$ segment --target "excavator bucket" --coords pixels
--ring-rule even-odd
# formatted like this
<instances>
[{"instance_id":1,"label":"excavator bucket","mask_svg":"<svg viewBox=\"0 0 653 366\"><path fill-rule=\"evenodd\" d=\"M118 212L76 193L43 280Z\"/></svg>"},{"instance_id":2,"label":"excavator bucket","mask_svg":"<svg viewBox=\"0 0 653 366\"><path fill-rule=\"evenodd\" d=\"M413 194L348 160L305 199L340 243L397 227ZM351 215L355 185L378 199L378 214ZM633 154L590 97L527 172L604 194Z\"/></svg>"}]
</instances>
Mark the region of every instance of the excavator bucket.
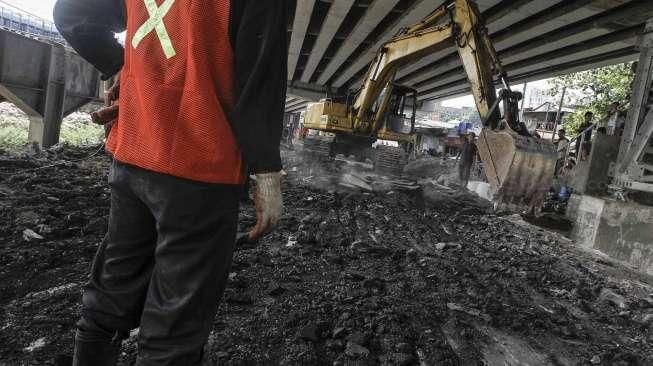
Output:
<instances>
[{"instance_id":1,"label":"excavator bucket","mask_svg":"<svg viewBox=\"0 0 653 366\"><path fill-rule=\"evenodd\" d=\"M551 142L540 139L519 135L510 129L500 130L492 130L484 127L479 137L477 145L483 163L487 178L493 189L495 208L500 210L505 209L511 211L525 211L536 213L541 209L546 195L552 185L557 157L555 146Z\"/></svg>"}]
</instances>

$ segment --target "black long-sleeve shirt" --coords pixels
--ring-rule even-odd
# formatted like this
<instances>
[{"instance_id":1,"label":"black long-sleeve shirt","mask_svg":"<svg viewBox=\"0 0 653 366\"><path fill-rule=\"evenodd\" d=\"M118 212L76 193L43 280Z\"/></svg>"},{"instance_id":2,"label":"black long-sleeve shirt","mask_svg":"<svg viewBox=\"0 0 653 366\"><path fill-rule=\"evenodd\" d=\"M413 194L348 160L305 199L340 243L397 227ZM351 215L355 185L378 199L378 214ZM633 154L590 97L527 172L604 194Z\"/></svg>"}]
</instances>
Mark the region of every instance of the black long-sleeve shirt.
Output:
<instances>
[{"instance_id":1,"label":"black long-sleeve shirt","mask_svg":"<svg viewBox=\"0 0 653 366\"><path fill-rule=\"evenodd\" d=\"M229 32L234 55L235 94L235 106L228 117L246 163L256 173L281 170L279 147L283 126L283 118L286 88L287 62L287 23L289 7L286 0L231 0ZM124 60L124 50L114 35L125 30L127 13L124 0L57 0L54 12L55 24L62 35L75 50L102 73L104 80L121 71Z\"/></svg>"}]
</instances>

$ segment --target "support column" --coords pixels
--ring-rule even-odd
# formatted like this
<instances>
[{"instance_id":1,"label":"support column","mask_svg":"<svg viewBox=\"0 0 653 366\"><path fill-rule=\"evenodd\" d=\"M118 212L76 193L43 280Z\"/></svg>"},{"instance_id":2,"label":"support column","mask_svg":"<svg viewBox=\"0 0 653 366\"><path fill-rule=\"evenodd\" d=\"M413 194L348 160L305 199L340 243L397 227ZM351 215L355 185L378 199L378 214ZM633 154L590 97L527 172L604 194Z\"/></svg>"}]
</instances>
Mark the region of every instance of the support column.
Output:
<instances>
[{"instance_id":1,"label":"support column","mask_svg":"<svg viewBox=\"0 0 653 366\"><path fill-rule=\"evenodd\" d=\"M625 173L629 165L638 157L630 152L634 140L641 122L645 115L652 81L653 63L653 19L649 19L646 25L645 30L640 42L640 57L633 84L630 102L630 107L627 114L619 152L617 164L618 173Z\"/></svg>"},{"instance_id":2,"label":"support column","mask_svg":"<svg viewBox=\"0 0 653 366\"><path fill-rule=\"evenodd\" d=\"M65 51L63 47L53 45L51 48L47 82L44 89L43 103L43 111L42 116L30 116L29 139L30 143L37 145L42 148L47 148L59 142L60 130L64 112L65 88Z\"/></svg>"}]
</instances>

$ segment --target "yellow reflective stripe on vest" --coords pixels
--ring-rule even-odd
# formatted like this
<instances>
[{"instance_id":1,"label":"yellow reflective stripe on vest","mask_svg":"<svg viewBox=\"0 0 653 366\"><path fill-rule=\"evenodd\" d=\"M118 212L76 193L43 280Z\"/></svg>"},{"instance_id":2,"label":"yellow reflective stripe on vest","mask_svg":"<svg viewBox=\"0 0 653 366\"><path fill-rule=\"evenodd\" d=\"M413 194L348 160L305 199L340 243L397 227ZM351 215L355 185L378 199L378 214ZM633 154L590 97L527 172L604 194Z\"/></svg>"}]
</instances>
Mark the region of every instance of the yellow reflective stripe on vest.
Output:
<instances>
[{"instance_id":1,"label":"yellow reflective stripe on vest","mask_svg":"<svg viewBox=\"0 0 653 366\"><path fill-rule=\"evenodd\" d=\"M137 30L132 39L132 46L135 50L142 40L153 31L155 31L157 35L165 55L168 60L177 54L168 33L163 20L175 1L176 0L166 0L159 8L157 5L155 0L143 0L149 14L150 18Z\"/></svg>"}]
</instances>

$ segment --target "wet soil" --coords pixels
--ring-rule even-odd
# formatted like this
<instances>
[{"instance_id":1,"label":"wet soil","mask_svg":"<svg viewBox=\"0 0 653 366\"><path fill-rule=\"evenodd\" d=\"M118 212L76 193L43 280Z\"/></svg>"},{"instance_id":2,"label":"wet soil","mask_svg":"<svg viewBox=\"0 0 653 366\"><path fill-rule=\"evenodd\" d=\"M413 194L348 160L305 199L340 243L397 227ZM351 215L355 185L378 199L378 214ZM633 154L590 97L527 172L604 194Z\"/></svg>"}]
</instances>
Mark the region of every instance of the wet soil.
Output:
<instances>
[{"instance_id":1,"label":"wet soil","mask_svg":"<svg viewBox=\"0 0 653 366\"><path fill-rule=\"evenodd\" d=\"M241 243L236 251L230 280L205 350L212 363L223 365L653 365L653 280L609 259L577 248L563 235L530 225L516 216L499 216L490 212L487 204L467 193L436 185L425 185L422 190L364 193L327 184L314 185L307 181L305 166L292 170L297 161L287 159L288 176L284 188L286 212L279 229L258 243ZM105 231L109 192L105 182L109 157L90 149L67 148L37 156L0 153L0 365L41 365L63 363L72 351L73 328L80 311L80 295L94 252ZM132 364L135 352L135 335L124 343L121 365ZM254 223L252 205L244 205L241 214L241 232Z\"/></svg>"}]
</instances>

